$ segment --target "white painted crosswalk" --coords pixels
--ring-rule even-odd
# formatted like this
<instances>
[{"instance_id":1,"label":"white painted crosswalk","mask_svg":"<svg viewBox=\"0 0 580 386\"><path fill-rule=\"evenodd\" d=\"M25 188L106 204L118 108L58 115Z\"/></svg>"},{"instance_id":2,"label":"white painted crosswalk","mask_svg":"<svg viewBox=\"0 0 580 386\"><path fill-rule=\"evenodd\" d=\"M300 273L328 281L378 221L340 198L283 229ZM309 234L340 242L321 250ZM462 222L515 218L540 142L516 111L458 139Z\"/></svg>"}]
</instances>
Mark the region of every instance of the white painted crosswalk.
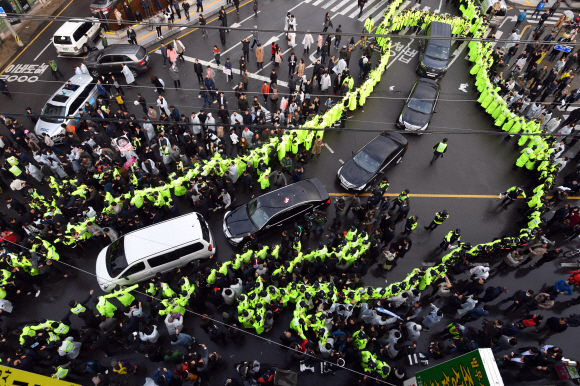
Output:
<instances>
[{"instance_id":1,"label":"white painted crosswalk","mask_svg":"<svg viewBox=\"0 0 580 386\"><path fill-rule=\"evenodd\" d=\"M334 14L340 14L352 19L357 19L362 21L371 16L375 21L380 19L389 1L390 0L370 0L364 5L362 14L361 15L357 0L304 0L303 3L316 7L328 10L332 18Z\"/></svg>"},{"instance_id":2,"label":"white painted crosswalk","mask_svg":"<svg viewBox=\"0 0 580 386\"><path fill-rule=\"evenodd\" d=\"M530 24L536 24L540 21L540 17L545 11L540 13L539 15L535 15L534 19L531 17L534 12L533 8L532 10L525 10L527 17L525 21ZM562 13L555 13L550 17L548 18L544 24L547 25L552 25L557 23ZM517 16L514 16L513 19L514 23L517 19ZM521 13L524 10L520 10Z\"/></svg>"}]
</instances>

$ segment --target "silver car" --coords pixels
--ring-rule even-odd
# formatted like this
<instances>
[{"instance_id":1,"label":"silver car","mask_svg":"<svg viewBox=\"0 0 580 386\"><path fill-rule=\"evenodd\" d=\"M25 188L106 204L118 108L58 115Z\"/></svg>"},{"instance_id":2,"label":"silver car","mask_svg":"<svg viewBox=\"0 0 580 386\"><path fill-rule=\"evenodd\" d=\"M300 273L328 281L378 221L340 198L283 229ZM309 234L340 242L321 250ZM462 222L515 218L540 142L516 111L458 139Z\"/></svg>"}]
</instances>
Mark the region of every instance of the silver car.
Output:
<instances>
[{"instance_id":1,"label":"silver car","mask_svg":"<svg viewBox=\"0 0 580 386\"><path fill-rule=\"evenodd\" d=\"M86 73L81 75L74 75L70 80L74 86L74 90L67 87L68 81L58 89L56 93L51 97L41 111L41 116L37 122L35 128L35 133L40 136L45 133L57 144L62 143L66 133L66 131L61 124L76 126L76 120L69 117L76 116L79 110L88 102L94 106L98 95L96 84L92 77Z\"/></svg>"}]
</instances>

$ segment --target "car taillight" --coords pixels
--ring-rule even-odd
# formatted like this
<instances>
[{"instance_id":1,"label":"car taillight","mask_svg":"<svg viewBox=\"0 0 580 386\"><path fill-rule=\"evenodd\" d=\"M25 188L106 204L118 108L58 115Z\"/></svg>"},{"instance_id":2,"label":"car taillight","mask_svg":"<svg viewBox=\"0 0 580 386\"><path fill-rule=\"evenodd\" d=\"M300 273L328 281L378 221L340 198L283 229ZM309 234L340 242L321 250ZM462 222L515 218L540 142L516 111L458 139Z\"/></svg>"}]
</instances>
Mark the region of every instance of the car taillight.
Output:
<instances>
[{"instance_id":1,"label":"car taillight","mask_svg":"<svg viewBox=\"0 0 580 386\"><path fill-rule=\"evenodd\" d=\"M325 202L325 204L330 204L331 200L329 197Z\"/></svg>"},{"instance_id":2,"label":"car taillight","mask_svg":"<svg viewBox=\"0 0 580 386\"><path fill-rule=\"evenodd\" d=\"M139 64L140 66L144 64L145 62L145 60L141 60L140 62L139 60Z\"/></svg>"},{"instance_id":3,"label":"car taillight","mask_svg":"<svg viewBox=\"0 0 580 386\"><path fill-rule=\"evenodd\" d=\"M405 148L408 148L409 147L409 143L408 143Z\"/></svg>"},{"instance_id":4,"label":"car taillight","mask_svg":"<svg viewBox=\"0 0 580 386\"><path fill-rule=\"evenodd\" d=\"M106 13L107 12L109 12L110 8L106 8L102 11Z\"/></svg>"},{"instance_id":5,"label":"car taillight","mask_svg":"<svg viewBox=\"0 0 580 386\"><path fill-rule=\"evenodd\" d=\"M78 51L78 49L75 45L74 50L77 51Z\"/></svg>"},{"instance_id":6,"label":"car taillight","mask_svg":"<svg viewBox=\"0 0 580 386\"><path fill-rule=\"evenodd\" d=\"M213 249L212 245L210 244L209 243L208 250L208 251L212 251Z\"/></svg>"}]
</instances>

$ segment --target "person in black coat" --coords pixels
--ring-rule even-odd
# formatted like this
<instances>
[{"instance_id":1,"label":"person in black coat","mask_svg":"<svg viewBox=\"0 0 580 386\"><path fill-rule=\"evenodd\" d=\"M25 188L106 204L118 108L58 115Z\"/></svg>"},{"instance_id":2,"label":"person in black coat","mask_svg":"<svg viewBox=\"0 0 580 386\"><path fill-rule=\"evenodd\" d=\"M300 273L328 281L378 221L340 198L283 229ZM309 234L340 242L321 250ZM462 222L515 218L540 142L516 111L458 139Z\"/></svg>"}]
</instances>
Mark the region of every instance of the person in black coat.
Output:
<instances>
[{"instance_id":1,"label":"person in black coat","mask_svg":"<svg viewBox=\"0 0 580 386\"><path fill-rule=\"evenodd\" d=\"M484 295L478 300L482 303L490 302L494 300L499 297L502 293L507 293L507 289L506 287L496 286L489 286L485 291Z\"/></svg>"}]
</instances>

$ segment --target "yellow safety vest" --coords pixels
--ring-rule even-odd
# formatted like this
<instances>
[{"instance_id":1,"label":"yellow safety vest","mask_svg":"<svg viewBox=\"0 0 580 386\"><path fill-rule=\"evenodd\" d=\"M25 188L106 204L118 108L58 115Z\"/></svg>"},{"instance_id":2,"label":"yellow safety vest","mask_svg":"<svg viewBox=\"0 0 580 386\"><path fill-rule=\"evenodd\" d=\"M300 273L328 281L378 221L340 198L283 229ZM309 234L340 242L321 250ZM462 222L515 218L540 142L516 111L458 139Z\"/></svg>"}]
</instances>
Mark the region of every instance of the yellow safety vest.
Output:
<instances>
[{"instance_id":1,"label":"yellow safety vest","mask_svg":"<svg viewBox=\"0 0 580 386\"><path fill-rule=\"evenodd\" d=\"M437 152L442 153L444 152L447 146L447 144L442 142L440 142L437 147L436 150Z\"/></svg>"}]
</instances>

